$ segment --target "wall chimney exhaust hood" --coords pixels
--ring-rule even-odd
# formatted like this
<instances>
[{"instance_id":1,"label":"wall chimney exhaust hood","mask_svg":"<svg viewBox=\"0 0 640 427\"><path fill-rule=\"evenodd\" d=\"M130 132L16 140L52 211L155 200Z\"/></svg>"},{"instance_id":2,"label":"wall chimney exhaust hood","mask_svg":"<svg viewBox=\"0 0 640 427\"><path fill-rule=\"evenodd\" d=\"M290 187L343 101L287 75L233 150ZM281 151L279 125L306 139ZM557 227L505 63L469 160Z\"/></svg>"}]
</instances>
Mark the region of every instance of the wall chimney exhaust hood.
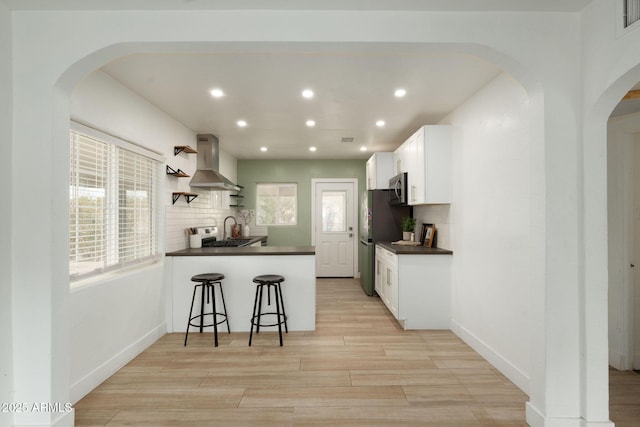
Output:
<instances>
[{"instance_id":1,"label":"wall chimney exhaust hood","mask_svg":"<svg viewBox=\"0 0 640 427\"><path fill-rule=\"evenodd\" d=\"M217 137L211 134L197 134L197 169L190 182L190 186L194 187L220 191L239 191L240 187L235 184L219 173L219 141Z\"/></svg>"}]
</instances>

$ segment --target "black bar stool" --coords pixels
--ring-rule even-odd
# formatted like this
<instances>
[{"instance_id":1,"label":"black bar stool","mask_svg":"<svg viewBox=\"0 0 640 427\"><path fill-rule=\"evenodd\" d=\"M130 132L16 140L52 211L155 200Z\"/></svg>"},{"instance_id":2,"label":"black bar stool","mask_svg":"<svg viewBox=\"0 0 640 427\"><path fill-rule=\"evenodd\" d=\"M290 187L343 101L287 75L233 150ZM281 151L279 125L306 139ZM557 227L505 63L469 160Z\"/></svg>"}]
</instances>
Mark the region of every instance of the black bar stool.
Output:
<instances>
[{"instance_id":1,"label":"black bar stool","mask_svg":"<svg viewBox=\"0 0 640 427\"><path fill-rule=\"evenodd\" d=\"M190 280L197 283L194 288L188 322L187 329L185 336L184 346L188 345L187 344L188 335L190 326L199 327L199 332L202 333L205 327L214 327L214 341L216 348L218 345L218 329L217 325L226 322L227 324L228 333L230 334L230 330L222 286L222 280L226 277L222 274L218 273L207 273L195 275ZM198 287L201 291L201 299L200 314L193 316L193 309ZM216 306L215 289L216 283L219 287L223 306L223 312L217 312ZM206 304L212 303L212 311L205 313L205 294L206 296ZM212 316L212 324L205 324L204 320L205 316ZM218 316L222 316L222 320L218 321ZM199 320L199 324L193 322Z\"/></svg>"},{"instance_id":2,"label":"black bar stool","mask_svg":"<svg viewBox=\"0 0 640 427\"><path fill-rule=\"evenodd\" d=\"M278 326L280 346L283 346L282 329L284 323L285 331L288 334L287 319L280 284L285 280L283 276L279 275L262 275L254 277L253 282L257 284L252 317L251 320L251 327L249 343L251 347L253 330L256 325L256 333L259 333L260 326ZM276 305L276 312L262 312L263 289L267 287L267 304L271 306L271 298L270 289L274 288L274 297ZM275 315L275 323L262 323L262 315Z\"/></svg>"}]
</instances>

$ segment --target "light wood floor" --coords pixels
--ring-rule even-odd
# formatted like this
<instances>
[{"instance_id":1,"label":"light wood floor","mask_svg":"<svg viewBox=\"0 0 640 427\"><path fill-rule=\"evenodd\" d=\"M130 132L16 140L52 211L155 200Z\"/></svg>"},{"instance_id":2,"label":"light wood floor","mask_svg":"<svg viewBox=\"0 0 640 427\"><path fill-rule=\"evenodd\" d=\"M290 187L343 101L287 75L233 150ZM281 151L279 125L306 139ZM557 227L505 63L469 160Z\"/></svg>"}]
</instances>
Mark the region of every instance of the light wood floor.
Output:
<instances>
[{"instance_id":1,"label":"light wood floor","mask_svg":"<svg viewBox=\"0 0 640 427\"><path fill-rule=\"evenodd\" d=\"M447 331L402 331L378 299L365 296L356 279L319 279L317 289L317 327L315 332L292 332L286 335L284 347L279 347L277 333L262 331L248 348L248 333L219 334L220 347L213 347L211 333L189 335L189 347L183 347L184 334L166 335L76 404L76 426L116 426L129 425L174 426L435 426L443 427L506 426L526 426L524 410L527 396L453 334ZM636 421L640 415L637 403L626 405L635 411L635 417L621 404L612 412ZM629 387L639 385L621 374L620 380Z\"/></svg>"}]
</instances>

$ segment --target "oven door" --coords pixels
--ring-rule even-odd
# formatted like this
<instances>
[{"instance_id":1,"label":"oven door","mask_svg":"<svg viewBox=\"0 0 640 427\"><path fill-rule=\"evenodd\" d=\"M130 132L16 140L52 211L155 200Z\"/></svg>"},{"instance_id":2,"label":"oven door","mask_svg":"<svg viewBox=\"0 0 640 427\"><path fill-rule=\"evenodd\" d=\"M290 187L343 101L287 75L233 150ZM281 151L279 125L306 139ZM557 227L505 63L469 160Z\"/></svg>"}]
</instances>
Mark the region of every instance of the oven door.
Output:
<instances>
[{"instance_id":1,"label":"oven door","mask_svg":"<svg viewBox=\"0 0 640 427\"><path fill-rule=\"evenodd\" d=\"M402 173L397 175L389 180L389 203L392 205L398 205L402 206L407 204L407 173Z\"/></svg>"}]
</instances>

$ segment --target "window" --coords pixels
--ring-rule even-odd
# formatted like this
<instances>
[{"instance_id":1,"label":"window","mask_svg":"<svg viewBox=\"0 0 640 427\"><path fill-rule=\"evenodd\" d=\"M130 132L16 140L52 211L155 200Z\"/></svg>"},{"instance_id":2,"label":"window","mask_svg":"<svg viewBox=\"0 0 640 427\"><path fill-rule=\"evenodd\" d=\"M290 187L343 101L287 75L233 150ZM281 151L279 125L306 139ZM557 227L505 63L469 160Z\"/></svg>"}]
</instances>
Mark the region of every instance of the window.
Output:
<instances>
[{"instance_id":1,"label":"window","mask_svg":"<svg viewBox=\"0 0 640 427\"><path fill-rule=\"evenodd\" d=\"M70 259L69 268L72 279L113 269L158 257L157 232L157 186L160 163L158 156L132 144L74 123L70 136L70 186L69 199Z\"/></svg>"},{"instance_id":2,"label":"window","mask_svg":"<svg viewBox=\"0 0 640 427\"><path fill-rule=\"evenodd\" d=\"M322 232L326 233L335 232L347 232L347 227L346 215L347 211L347 195L346 191L322 191L321 201L322 205Z\"/></svg>"},{"instance_id":3,"label":"window","mask_svg":"<svg viewBox=\"0 0 640 427\"><path fill-rule=\"evenodd\" d=\"M256 193L256 225L296 225L297 221L297 184L281 184L269 183L267 184L257 184Z\"/></svg>"},{"instance_id":4,"label":"window","mask_svg":"<svg viewBox=\"0 0 640 427\"><path fill-rule=\"evenodd\" d=\"M624 8L625 28L640 20L640 0L625 0L624 4Z\"/></svg>"}]
</instances>

